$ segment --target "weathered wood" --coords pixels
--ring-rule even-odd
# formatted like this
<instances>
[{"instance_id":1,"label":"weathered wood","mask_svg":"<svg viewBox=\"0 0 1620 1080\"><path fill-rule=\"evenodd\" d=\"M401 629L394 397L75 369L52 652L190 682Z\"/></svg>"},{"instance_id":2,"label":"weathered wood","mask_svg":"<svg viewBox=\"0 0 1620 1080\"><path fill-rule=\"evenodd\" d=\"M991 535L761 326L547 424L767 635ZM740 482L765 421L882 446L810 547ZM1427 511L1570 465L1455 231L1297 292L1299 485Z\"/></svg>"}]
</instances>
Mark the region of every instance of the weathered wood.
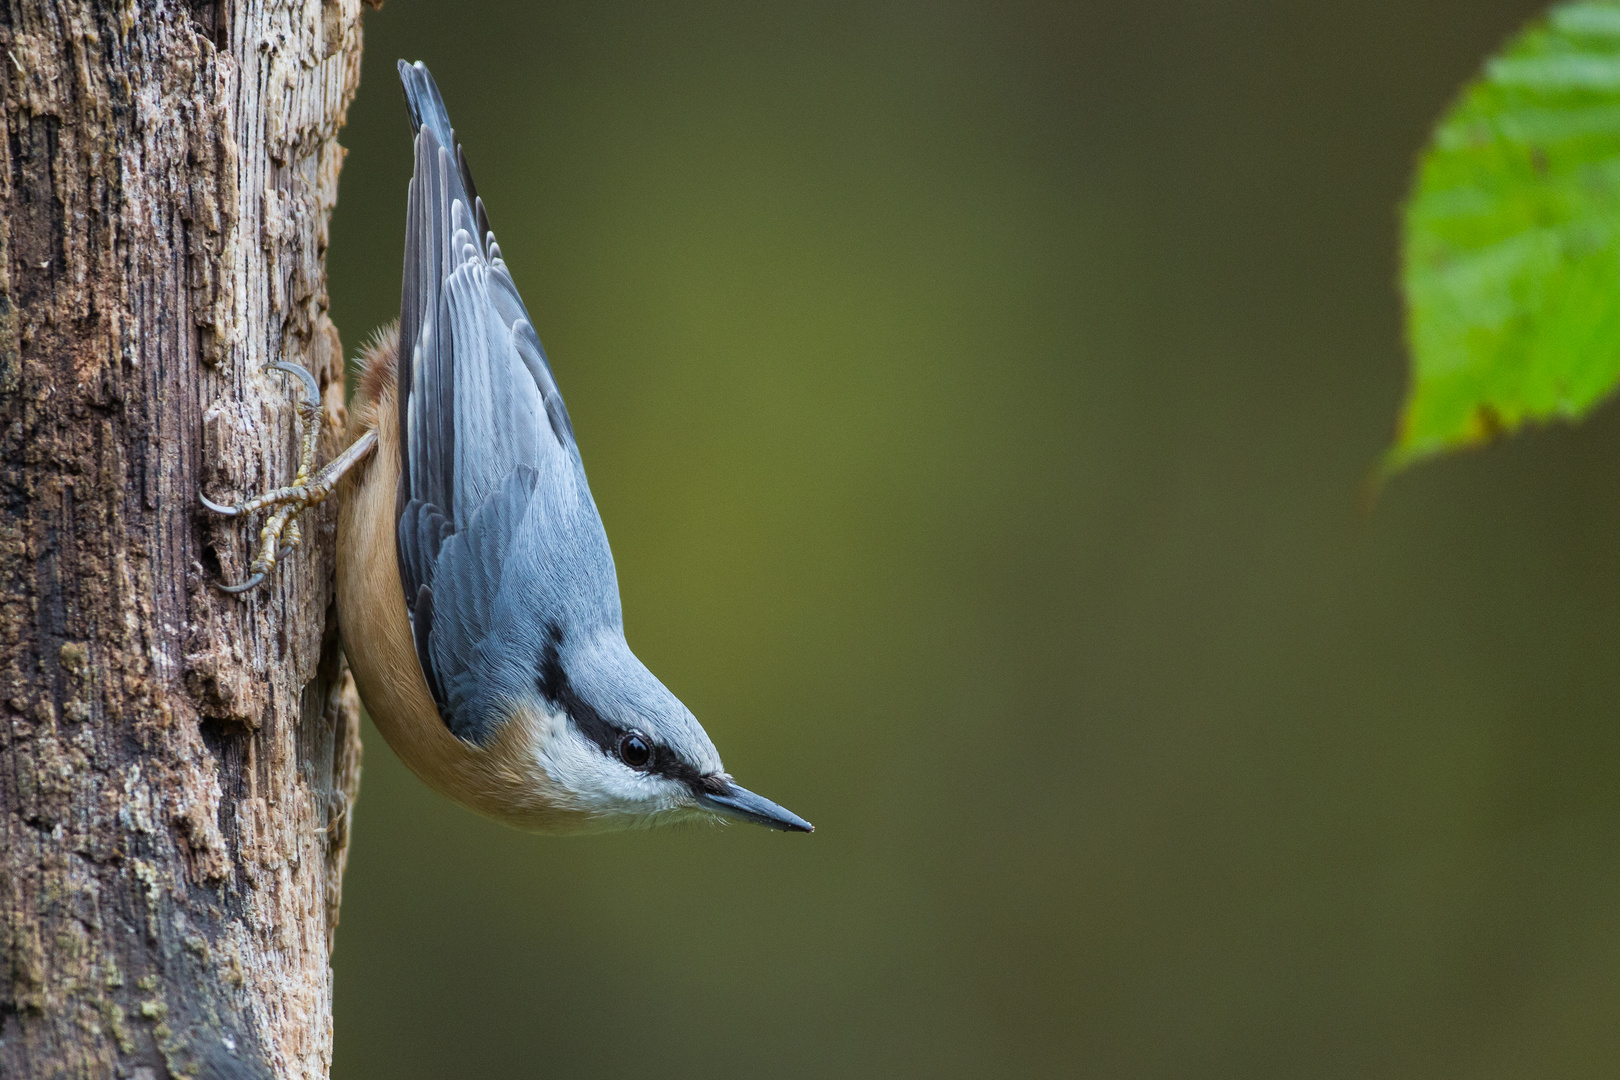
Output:
<instances>
[{"instance_id":1,"label":"weathered wood","mask_svg":"<svg viewBox=\"0 0 1620 1080\"><path fill-rule=\"evenodd\" d=\"M246 602L221 594L211 582L244 577L252 533L199 512L197 489L226 500L285 481L294 472L294 385L263 367L279 358L301 362L319 377L333 431L342 429L342 351L327 312L324 253L342 153L335 137L360 75L359 0L224 0L0 0L0 89L7 136L0 144L0 838L0 1077L326 1077L331 1045L330 951L358 768L357 704L339 653L331 614L334 508L306 518L301 548Z\"/></svg>"}]
</instances>

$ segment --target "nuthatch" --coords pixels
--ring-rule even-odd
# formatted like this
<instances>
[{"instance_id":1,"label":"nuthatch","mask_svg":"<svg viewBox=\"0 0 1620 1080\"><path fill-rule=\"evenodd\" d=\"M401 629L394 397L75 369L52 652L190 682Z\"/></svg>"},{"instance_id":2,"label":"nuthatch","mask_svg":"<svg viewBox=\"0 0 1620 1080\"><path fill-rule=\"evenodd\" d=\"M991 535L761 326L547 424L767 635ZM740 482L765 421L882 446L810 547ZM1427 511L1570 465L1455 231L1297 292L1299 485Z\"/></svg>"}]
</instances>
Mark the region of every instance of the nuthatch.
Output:
<instances>
[{"instance_id":1,"label":"nuthatch","mask_svg":"<svg viewBox=\"0 0 1620 1080\"><path fill-rule=\"evenodd\" d=\"M400 321L366 346L343 453L312 477L318 420L314 379L295 365L275 365L304 381L302 458L294 484L232 507L203 500L215 512L237 515L270 509L250 579L231 591L253 588L273 569L283 541L297 544L297 515L339 489L337 603L344 647L360 694L377 727L404 762L432 787L486 817L545 832L603 829L713 814L788 831L812 831L809 822L732 782L706 732L686 707L637 659L626 643L614 563L564 404L538 336L501 254L434 81L424 65L398 62L415 139L415 169L409 189Z\"/></svg>"}]
</instances>

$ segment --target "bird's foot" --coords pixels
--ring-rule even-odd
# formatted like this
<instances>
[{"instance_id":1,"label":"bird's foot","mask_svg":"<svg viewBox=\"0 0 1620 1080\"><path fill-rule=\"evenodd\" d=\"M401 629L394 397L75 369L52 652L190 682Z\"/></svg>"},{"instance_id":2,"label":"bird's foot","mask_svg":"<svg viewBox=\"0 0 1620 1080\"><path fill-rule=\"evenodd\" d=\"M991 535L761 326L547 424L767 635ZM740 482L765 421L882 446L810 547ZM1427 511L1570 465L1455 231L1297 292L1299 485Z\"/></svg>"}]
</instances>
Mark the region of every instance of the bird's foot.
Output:
<instances>
[{"instance_id":1,"label":"bird's foot","mask_svg":"<svg viewBox=\"0 0 1620 1080\"><path fill-rule=\"evenodd\" d=\"M218 586L227 593L244 593L262 584L281 558L301 543L300 515L323 502L335 488L342 475L375 447L376 432L369 432L313 476L321 419L319 387L311 373L299 365L280 361L265 369L282 371L300 378L304 392L296 408L302 435L298 469L291 484L232 505L218 503L199 492L200 501L208 510L223 516L244 516L266 509L272 510L260 532L258 554L250 565L250 576L239 584Z\"/></svg>"}]
</instances>

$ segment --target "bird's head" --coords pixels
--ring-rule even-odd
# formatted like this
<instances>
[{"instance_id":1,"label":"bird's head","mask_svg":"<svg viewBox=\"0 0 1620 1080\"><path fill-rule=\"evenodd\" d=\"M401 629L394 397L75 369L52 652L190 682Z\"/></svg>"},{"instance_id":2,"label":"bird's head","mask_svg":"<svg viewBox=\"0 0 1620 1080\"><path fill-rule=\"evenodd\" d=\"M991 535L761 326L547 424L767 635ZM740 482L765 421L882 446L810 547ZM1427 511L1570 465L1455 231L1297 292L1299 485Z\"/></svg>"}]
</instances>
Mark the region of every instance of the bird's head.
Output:
<instances>
[{"instance_id":1,"label":"bird's head","mask_svg":"<svg viewBox=\"0 0 1620 1080\"><path fill-rule=\"evenodd\" d=\"M710 815L758 824L782 831L813 832L810 822L735 783L725 771L715 745L690 711L633 655L620 632L607 630L578 639L553 633L542 652L535 686L545 718L533 750L557 801L587 820L587 828L614 829Z\"/></svg>"}]
</instances>

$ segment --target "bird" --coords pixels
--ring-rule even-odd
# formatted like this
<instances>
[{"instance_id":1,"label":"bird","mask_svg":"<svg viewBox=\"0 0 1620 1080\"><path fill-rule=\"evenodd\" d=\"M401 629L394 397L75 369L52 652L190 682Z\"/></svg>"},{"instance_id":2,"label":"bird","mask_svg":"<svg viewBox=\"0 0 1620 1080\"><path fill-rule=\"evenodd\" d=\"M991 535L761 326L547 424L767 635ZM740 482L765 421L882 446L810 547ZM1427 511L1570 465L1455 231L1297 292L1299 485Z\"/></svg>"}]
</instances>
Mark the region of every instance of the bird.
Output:
<instances>
[{"instance_id":1,"label":"bird","mask_svg":"<svg viewBox=\"0 0 1620 1080\"><path fill-rule=\"evenodd\" d=\"M414 140L414 171L408 189L400 318L365 345L341 451L324 469L315 470L318 386L306 370L285 361L270 366L300 380L304 439L294 483L233 505L201 497L209 511L238 517L269 510L249 579L225 590L240 593L257 588L298 540L297 521L302 512L335 494L338 500L336 604L343 647L360 696L376 727L403 762L433 789L485 817L529 831L556 833L603 831L695 819L739 820L789 832L813 832L808 821L735 783L696 716L634 655L626 640L615 566L570 420L548 358L493 233L437 84L423 62L397 62Z\"/></svg>"}]
</instances>

